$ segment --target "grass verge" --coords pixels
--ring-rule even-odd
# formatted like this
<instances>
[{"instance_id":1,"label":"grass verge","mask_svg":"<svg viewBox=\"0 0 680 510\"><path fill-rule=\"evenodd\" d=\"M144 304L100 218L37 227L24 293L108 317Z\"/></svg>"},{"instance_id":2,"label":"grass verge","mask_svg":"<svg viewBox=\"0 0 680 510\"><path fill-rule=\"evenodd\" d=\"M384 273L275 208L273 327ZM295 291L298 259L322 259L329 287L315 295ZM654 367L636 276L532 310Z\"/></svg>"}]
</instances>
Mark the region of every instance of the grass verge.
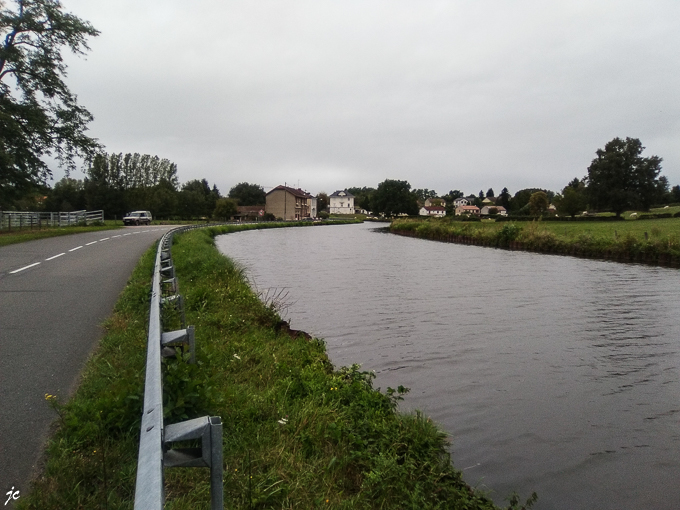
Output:
<instances>
[{"instance_id":1,"label":"grass verge","mask_svg":"<svg viewBox=\"0 0 680 510\"><path fill-rule=\"evenodd\" d=\"M21 243L29 241L53 237L83 233L104 230L116 229L121 227L106 225L96 226L81 226L55 227L43 228L39 230L23 229L3 230L0 234L0 246Z\"/></svg>"},{"instance_id":2,"label":"grass verge","mask_svg":"<svg viewBox=\"0 0 680 510\"><path fill-rule=\"evenodd\" d=\"M323 342L292 333L282 326L276 303L263 304L249 287L242 270L215 250L213 236L240 229L236 225L191 231L175 238L173 259L186 305L187 322L196 326L197 365L185 364L180 355L163 362L165 424L207 414L221 415L224 428L225 498L226 508L414 508L496 509L490 498L468 486L450 462L445 434L421 413L401 414L396 408L404 387L382 393L372 388L372 375L355 366L335 369L328 360ZM57 398L45 397L58 413L60 427L49 442L44 473L17 506L22 509L107 508L132 509L143 381L149 286L154 250L144 255L106 325L107 334L88 364L77 393L68 403L59 404ZM166 469L166 508L175 510L209 508L209 472L204 469ZM172 313L163 314L167 328L176 327ZM512 495L509 508L522 509L518 498ZM243 228L268 228L263 224Z\"/></svg>"},{"instance_id":3,"label":"grass verge","mask_svg":"<svg viewBox=\"0 0 680 510\"><path fill-rule=\"evenodd\" d=\"M510 222L461 222L437 219L410 219L396 220L391 223L390 230L395 233L428 239L539 252L644 263L653 265L680 266L680 218L666 218L662 219L604 222L560 222L556 221Z\"/></svg>"}]
</instances>

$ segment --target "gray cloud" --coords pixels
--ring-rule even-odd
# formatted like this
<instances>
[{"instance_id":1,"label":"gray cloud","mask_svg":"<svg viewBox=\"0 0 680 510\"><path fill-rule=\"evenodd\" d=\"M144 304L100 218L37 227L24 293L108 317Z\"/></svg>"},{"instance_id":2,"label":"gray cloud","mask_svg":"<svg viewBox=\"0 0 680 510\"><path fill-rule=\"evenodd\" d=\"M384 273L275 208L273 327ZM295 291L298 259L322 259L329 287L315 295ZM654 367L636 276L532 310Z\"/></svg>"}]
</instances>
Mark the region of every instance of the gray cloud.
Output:
<instances>
[{"instance_id":1,"label":"gray cloud","mask_svg":"<svg viewBox=\"0 0 680 510\"><path fill-rule=\"evenodd\" d=\"M179 164L180 180L205 177L224 192L241 180L272 186L285 182L299 184L313 193L356 185L374 186L386 178L407 179L415 187L427 187L443 193L454 188L470 192L506 186L512 191L531 186L560 190L571 178L583 176L596 151L614 136L640 138L649 153L664 157L664 173L674 185L680 182L680 110L679 89L680 5L675 0L546 2L542 1L355 1L333 2L305 1L220 2L64 0L67 8L102 30L86 60L69 58L69 84L95 116L92 131L111 151L159 154Z\"/></svg>"}]
</instances>

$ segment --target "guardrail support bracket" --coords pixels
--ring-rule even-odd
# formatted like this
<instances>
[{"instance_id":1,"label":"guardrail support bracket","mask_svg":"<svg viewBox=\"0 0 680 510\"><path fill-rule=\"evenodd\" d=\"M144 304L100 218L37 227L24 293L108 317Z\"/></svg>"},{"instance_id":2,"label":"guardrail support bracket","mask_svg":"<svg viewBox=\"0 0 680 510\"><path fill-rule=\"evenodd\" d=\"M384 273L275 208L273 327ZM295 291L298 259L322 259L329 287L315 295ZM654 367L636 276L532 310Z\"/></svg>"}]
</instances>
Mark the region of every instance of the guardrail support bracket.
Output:
<instances>
[{"instance_id":1,"label":"guardrail support bracket","mask_svg":"<svg viewBox=\"0 0 680 510\"><path fill-rule=\"evenodd\" d=\"M222 427L221 418L216 416L199 418L165 426L164 431L164 450L163 463L165 468L176 467L209 467L211 472L211 510L223 510L223 478ZM167 449L169 443L194 439L201 439L201 448L189 448Z\"/></svg>"}]
</instances>

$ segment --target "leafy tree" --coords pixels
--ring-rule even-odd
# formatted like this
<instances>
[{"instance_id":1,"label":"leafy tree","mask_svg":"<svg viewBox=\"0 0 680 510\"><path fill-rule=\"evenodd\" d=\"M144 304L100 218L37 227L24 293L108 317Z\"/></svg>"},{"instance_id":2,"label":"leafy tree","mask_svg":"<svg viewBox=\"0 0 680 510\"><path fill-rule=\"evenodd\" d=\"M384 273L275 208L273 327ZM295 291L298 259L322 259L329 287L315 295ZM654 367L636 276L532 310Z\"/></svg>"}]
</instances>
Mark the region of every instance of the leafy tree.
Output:
<instances>
[{"instance_id":1,"label":"leafy tree","mask_svg":"<svg viewBox=\"0 0 680 510\"><path fill-rule=\"evenodd\" d=\"M226 221L237 213L237 205L234 199L226 198L219 198L216 203L212 216L217 219L220 219Z\"/></svg>"},{"instance_id":2,"label":"leafy tree","mask_svg":"<svg viewBox=\"0 0 680 510\"><path fill-rule=\"evenodd\" d=\"M644 148L639 139L631 138L622 139L615 138L606 144L604 150L599 148L596 152L597 156L588 168L588 192L593 205L599 209L610 209L619 217L623 211L632 208L648 209L658 195L660 184L658 179L661 169L661 163L662 159L656 156L646 157L640 157Z\"/></svg>"},{"instance_id":3,"label":"leafy tree","mask_svg":"<svg viewBox=\"0 0 680 510\"><path fill-rule=\"evenodd\" d=\"M85 134L92 115L83 107L78 105L76 96L65 85L66 67L60 50L65 46L74 54L81 55L89 49L85 38L97 36L99 32L88 23L71 14L63 12L59 0L13 0L13 9L0 0L0 103L0 208L7 207L11 201L44 183L51 174L49 167L43 160L43 156L52 156L69 171L75 168L78 156L89 160L99 148L99 143Z\"/></svg>"},{"instance_id":4,"label":"leafy tree","mask_svg":"<svg viewBox=\"0 0 680 510\"><path fill-rule=\"evenodd\" d=\"M528 212L529 207L528 206L531 195L539 191L546 191L541 189L533 188L528 188L519 191L515 193L514 197L510 201L510 209L514 212L519 212L523 209Z\"/></svg>"},{"instance_id":5,"label":"leafy tree","mask_svg":"<svg viewBox=\"0 0 680 510\"><path fill-rule=\"evenodd\" d=\"M543 191L539 191L532 194L529 199L529 207L532 215L538 216L545 212L550 204L547 194Z\"/></svg>"},{"instance_id":6,"label":"leafy tree","mask_svg":"<svg viewBox=\"0 0 680 510\"><path fill-rule=\"evenodd\" d=\"M671 189L670 193L672 197L672 202L680 202L680 185L676 185L671 188Z\"/></svg>"},{"instance_id":7,"label":"leafy tree","mask_svg":"<svg viewBox=\"0 0 680 510\"><path fill-rule=\"evenodd\" d=\"M369 187L354 187L352 188L346 188L348 192L355 196L355 206L363 209L370 210L371 208L371 201L372 197L375 192L375 188Z\"/></svg>"},{"instance_id":8,"label":"leafy tree","mask_svg":"<svg viewBox=\"0 0 680 510\"><path fill-rule=\"evenodd\" d=\"M320 212L325 212L329 205L329 198L326 192L319 192L317 196L317 210Z\"/></svg>"},{"instance_id":9,"label":"leafy tree","mask_svg":"<svg viewBox=\"0 0 680 510\"><path fill-rule=\"evenodd\" d=\"M483 191L484 190L480 190L479 195L478 193L478 197L481 201L482 200L486 197Z\"/></svg>"},{"instance_id":10,"label":"leafy tree","mask_svg":"<svg viewBox=\"0 0 680 510\"><path fill-rule=\"evenodd\" d=\"M443 197L447 202L451 202L456 199L464 197L464 193L462 191L458 190L451 190Z\"/></svg>"},{"instance_id":11,"label":"leafy tree","mask_svg":"<svg viewBox=\"0 0 680 510\"><path fill-rule=\"evenodd\" d=\"M86 209L86 200L84 184L82 180L78 180L68 177L63 177L48 193L44 205L45 210L50 211L60 211L67 212Z\"/></svg>"},{"instance_id":12,"label":"leafy tree","mask_svg":"<svg viewBox=\"0 0 680 510\"><path fill-rule=\"evenodd\" d=\"M399 214L417 215L418 211L417 196L411 191L411 185L406 181L387 179L379 184L377 189L373 196L372 206L371 208L373 212L382 213L387 216L393 216Z\"/></svg>"},{"instance_id":13,"label":"leafy tree","mask_svg":"<svg viewBox=\"0 0 680 510\"><path fill-rule=\"evenodd\" d=\"M416 189L412 192L416 195L417 199L423 202L429 198L436 198L437 194L435 190L430 190L426 188L424 189Z\"/></svg>"},{"instance_id":14,"label":"leafy tree","mask_svg":"<svg viewBox=\"0 0 680 510\"><path fill-rule=\"evenodd\" d=\"M230 189L228 197L237 200L239 205L246 206L263 205L266 201L266 194L263 187L259 185L246 182L241 182Z\"/></svg>"},{"instance_id":15,"label":"leafy tree","mask_svg":"<svg viewBox=\"0 0 680 510\"><path fill-rule=\"evenodd\" d=\"M496 202L503 206L506 210L510 210L510 203L511 197L507 187L504 187L500 195L499 196L499 202Z\"/></svg>"},{"instance_id":16,"label":"leafy tree","mask_svg":"<svg viewBox=\"0 0 680 510\"><path fill-rule=\"evenodd\" d=\"M493 188L489 188L489 189L486 193L486 197L489 198L494 198L494 193Z\"/></svg>"},{"instance_id":17,"label":"leafy tree","mask_svg":"<svg viewBox=\"0 0 680 510\"><path fill-rule=\"evenodd\" d=\"M587 201L585 193L585 185L577 179L573 180L563 190L561 195L557 195L555 199L555 204L560 214L565 214L573 217L585 209L587 205ZM574 181L576 181L577 186L574 186Z\"/></svg>"}]
</instances>

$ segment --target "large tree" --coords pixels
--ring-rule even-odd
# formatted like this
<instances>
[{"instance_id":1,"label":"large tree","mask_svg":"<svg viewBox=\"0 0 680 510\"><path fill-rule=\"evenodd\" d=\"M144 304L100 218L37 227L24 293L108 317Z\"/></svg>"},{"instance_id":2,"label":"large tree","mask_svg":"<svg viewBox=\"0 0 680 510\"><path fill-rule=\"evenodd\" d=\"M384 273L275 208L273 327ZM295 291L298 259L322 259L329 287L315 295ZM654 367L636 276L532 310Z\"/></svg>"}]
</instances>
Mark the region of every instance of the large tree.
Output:
<instances>
[{"instance_id":1,"label":"large tree","mask_svg":"<svg viewBox=\"0 0 680 510\"><path fill-rule=\"evenodd\" d=\"M393 216L399 214L417 215L418 211L417 198L411 190L411 185L406 181L387 179L378 185L377 189L373 195L372 208L373 213L382 213L388 216Z\"/></svg>"},{"instance_id":2,"label":"large tree","mask_svg":"<svg viewBox=\"0 0 680 510\"><path fill-rule=\"evenodd\" d=\"M99 147L97 141L85 134L92 115L78 103L76 97L65 84L66 68L61 52L64 46L73 53L82 55L88 48L86 38L98 35L98 31L89 23L63 11L59 0L13 0L12 7L0 0L0 208L45 181L52 173L43 158L49 155L68 170L75 168L77 158L90 159Z\"/></svg>"},{"instance_id":3,"label":"large tree","mask_svg":"<svg viewBox=\"0 0 680 510\"><path fill-rule=\"evenodd\" d=\"M266 201L266 195L262 186L255 184L251 184L247 182L241 182L230 189L228 196L229 198L237 200L239 205L244 206L264 205Z\"/></svg>"},{"instance_id":4,"label":"large tree","mask_svg":"<svg viewBox=\"0 0 680 510\"><path fill-rule=\"evenodd\" d=\"M641 154L644 149L639 139L633 138L620 139L615 138L606 144L604 149L597 149L597 156L588 168L588 192L592 205L599 209L607 209L613 211L618 218L624 210L635 208L641 208L646 210L658 196L661 185L658 178L661 170L661 163L662 159L656 156L642 157Z\"/></svg>"}]
</instances>

